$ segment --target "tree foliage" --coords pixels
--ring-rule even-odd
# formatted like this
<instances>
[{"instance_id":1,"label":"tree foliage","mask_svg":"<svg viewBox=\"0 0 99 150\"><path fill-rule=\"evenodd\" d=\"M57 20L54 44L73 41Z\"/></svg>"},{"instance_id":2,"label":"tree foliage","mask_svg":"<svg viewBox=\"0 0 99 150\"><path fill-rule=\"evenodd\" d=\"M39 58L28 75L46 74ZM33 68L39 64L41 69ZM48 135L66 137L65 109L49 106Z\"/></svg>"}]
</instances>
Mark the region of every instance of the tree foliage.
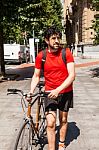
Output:
<instances>
[{"instance_id":1,"label":"tree foliage","mask_svg":"<svg viewBox=\"0 0 99 150\"><path fill-rule=\"evenodd\" d=\"M58 0L1 0L0 3L0 44L0 60L1 72L5 73L4 58L3 43L9 43L12 41L18 43L23 43L24 38L27 38L32 37L33 28L35 31L35 36L39 37L41 32L42 33L45 29L45 27L55 24L59 26L61 30L62 27L61 22L61 2Z\"/></svg>"},{"instance_id":2,"label":"tree foliage","mask_svg":"<svg viewBox=\"0 0 99 150\"><path fill-rule=\"evenodd\" d=\"M5 16L6 16L4 19L4 34L5 40L6 42L12 40L13 40L19 43L24 37L22 33L26 32L27 33L27 37L32 37L33 27L35 31L35 35L38 36L40 31L44 31L45 27L49 26L52 24L57 24L61 29L61 4L59 0L21 0L23 1L16 0L14 3L13 0L9 0L9 6L7 2L7 9ZM7 11L8 12L10 12L8 15Z\"/></svg>"},{"instance_id":3,"label":"tree foliage","mask_svg":"<svg viewBox=\"0 0 99 150\"><path fill-rule=\"evenodd\" d=\"M96 10L96 14L95 17L94 15L95 19L93 22L93 26L92 26L95 32L95 37L94 44L98 45L99 43L99 0L94 0L90 1L92 2L92 7L95 12Z\"/></svg>"},{"instance_id":4,"label":"tree foliage","mask_svg":"<svg viewBox=\"0 0 99 150\"><path fill-rule=\"evenodd\" d=\"M99 0L92 0L92 3L93 9L99 11Z\"/></svg>"}]
</instances>

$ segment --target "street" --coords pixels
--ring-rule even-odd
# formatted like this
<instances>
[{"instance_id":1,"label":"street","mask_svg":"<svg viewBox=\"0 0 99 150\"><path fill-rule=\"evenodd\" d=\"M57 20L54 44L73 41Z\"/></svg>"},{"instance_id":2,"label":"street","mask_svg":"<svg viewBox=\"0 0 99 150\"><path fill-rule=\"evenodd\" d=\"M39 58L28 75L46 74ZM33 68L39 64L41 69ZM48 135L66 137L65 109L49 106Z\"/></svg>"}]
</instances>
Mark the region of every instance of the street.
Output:
<instances>
[{"instance_id":1,"label":"street","mask_svg":"<svg viewBox=\"0 0 99 150\"><path fill-rule=\"evenodd\" d=\"M66 139L66 143L67 147L66 150L99 150L99 63L96 64L88 65L76 67L76 78L74 82L74 108L70 110L68 121L68 130ZM24 92L28 92L30 88L31 76L32 78L33 70L33 64L27 64L29 65L17 66L13 69L9 68L7 69L7 73L14 73L19 75L19 77L15 79L17 80L12 80L0 82L0 150L13 150L15 139L16 136L22 120L21 120L23 115L20 102L20 99L18 95L7 95L7 89L10 88L18 88L24 91ZM95 61L97 60L81 60L81 58L75 58L76 65L81 63L84 64L88 62ZM45 145L44 150L47 150L47 145ZM57 122L57 128L55 129L58 129L58 119Z\"/></svg>"}]
</instances>

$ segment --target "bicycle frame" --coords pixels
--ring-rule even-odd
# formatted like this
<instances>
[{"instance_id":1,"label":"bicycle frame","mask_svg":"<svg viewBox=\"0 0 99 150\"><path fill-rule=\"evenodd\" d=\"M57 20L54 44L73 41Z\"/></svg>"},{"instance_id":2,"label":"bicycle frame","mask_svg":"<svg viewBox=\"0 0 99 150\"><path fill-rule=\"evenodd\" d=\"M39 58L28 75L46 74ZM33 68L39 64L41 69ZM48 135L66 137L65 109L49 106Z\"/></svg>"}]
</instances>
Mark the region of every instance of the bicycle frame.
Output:
<instances>
[{"instance_id":1,"label":"bicycle frame","mask_svg":"<svg viewBox=\"0 0 99 150\"><path fill-rule=\"evenodd\" d=\"M24 119L30 121L28 122L32 122L34 130L35 130L35 132L37 135L38 137L38 128L39 120L38 122L39 119L37 115L36 117L36 122L34 124L33 119L33 118L31 114L31 109L33 105L38 99L39 97L40 99L40 95L36 97L33 101L34 102L29 101L31 102L28 102L27 112ZM39 103L37 105L38 109L37 107L37 112L36 113L38 114L39 113L38 110L40 106L40 101L36 102Z\"/></svg>"},{"instance_id":2,"label":"bicycle frame","mask_svg":"<svg viewBox=\"0 0 99 150\"><path fill-rule=\"evenodd\" d=\"M45 132L46 127L45 118L45 113L44 104L43 100L45 96L44 97L44 92L41 91L42 86L43 88L42 84L38 86L39 91L36 93L32 95L30 95L31 97L29 98L33 97L35 98L31 100L31 98L28 102L28 105L25 100L25 99L27 95L28 94L24 94L23 91L16 89L9 89L8 92L11 92L7 94L17 94L21 93L22 96L21 101L21 105L24 113L24 117L23 118L24 122L22 124L22 126L21 126L16 139L15 144L14 150L18 150L19 148L24 149L23 147L24 147L28 150L28 149L31 150L30 149L32 150L32 146L33 148L33 150L35 150L35 148L37 149L38 146L37 146L39 143L42 147L42 143L41 145L40 142L45 136L46 135ZM37 104L36 115L35 119L34 117L31 111L32 111L32 108L36 106L34 105ZM33 146L34 144L35 146L34 148ZM41 117L42 116L44 117Z\"/></svg>"}]
</instances>

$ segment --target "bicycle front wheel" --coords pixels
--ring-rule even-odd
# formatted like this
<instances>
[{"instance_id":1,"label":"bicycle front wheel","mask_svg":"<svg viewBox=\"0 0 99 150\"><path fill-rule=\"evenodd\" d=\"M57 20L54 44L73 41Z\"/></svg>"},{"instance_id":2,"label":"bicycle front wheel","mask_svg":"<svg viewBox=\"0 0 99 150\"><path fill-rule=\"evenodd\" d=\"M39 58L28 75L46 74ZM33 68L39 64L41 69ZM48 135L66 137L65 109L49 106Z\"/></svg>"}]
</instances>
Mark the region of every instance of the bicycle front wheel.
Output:
<instances>
[{"instance_id":1,"label":"bicycle front wheel","mask_svg":"<svg viewBox=\"0 0 99 150\"><path fill-rule=\"evenodd\" d=\"M45 111L44 98L42 97L38 97L37 106L36 119L36 126L38 133L38 138L42 138L46 137L46 124Z\"/></svg>"},{"instance_id":2,"label":"bicycle front wheel","mask_svg":"<svg viewBox=\"0 0 99 150\"><path fill-rule=\"evenodd\" d=\"M15 144L14 150L38 150L38 148L36 142L36 140L34 144L33 142L35 136L35 133L33 129L33 124L27 120L25 123L24 121L24 123L20 129L20 130L17 137Z\"/></svg>"}]
</instances>

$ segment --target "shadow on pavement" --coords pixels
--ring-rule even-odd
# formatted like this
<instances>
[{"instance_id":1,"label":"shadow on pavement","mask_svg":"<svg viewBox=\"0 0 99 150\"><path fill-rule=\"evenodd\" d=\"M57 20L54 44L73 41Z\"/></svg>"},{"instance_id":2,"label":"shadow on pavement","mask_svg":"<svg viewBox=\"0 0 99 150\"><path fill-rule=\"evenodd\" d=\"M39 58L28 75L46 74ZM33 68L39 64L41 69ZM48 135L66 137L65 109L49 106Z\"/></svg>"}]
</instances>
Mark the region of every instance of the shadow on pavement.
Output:
<instances>
[{"instance_id":1,"label":"shadow on pavement","mask_svg":"<svg viewBox=\"0 0 99 150\"><path fill-rule=\"evenodd\" d=\"M29 78L32 78L34 71L34 67L27 67L23 68L17 70L20 71L17 73L21 76L17 78L16 81L23 80L25 80Z\"/></svg>"},{"instance_id":2,"label":"shadow on pavement","mask_svg":"<svg viewBox=\"0 0 99 150\"><path fill-rule=\"evenodd\" d=\"M93 69L90 69L91 73L92 72L91 76L94 78L95 77L99 78L99 67L97 67Z\"/></svg>"},{"instance_id":3,"label":"shadow on pavement","mask_svg":"<svg viewBox=\"0 0 99 150\"><path fill-rule=\"evenodd\" d=\"M66 148L73 140L77 139L77 138L80 134L80 129L76 126L76 122L70 122L69 121L68 126L67 134L65 142ZM56 149L58 149L58 145L59 139L58 141L59 137L59 126L57 126L56 129L58 131L57 134L57 138L56 136L57 142L57 143L56 146L57 144Z\"/></svg>"},{"instance_id":4,"label":"shadow on pavement","mask_svg":"<svg viewBox=\"0 0 99 150\"><path fill-rule=\"evenodd\" d=\"M6 72L9 77L10 77L10 74L13 74L13 80L19 81L20 80L25 80L32 77L34 72L34 67L32 66L28 67L18 68L11 69L7 69ZM16 77L16 75L17 75L17 76Z\"/></svg>"}]
</instances>

